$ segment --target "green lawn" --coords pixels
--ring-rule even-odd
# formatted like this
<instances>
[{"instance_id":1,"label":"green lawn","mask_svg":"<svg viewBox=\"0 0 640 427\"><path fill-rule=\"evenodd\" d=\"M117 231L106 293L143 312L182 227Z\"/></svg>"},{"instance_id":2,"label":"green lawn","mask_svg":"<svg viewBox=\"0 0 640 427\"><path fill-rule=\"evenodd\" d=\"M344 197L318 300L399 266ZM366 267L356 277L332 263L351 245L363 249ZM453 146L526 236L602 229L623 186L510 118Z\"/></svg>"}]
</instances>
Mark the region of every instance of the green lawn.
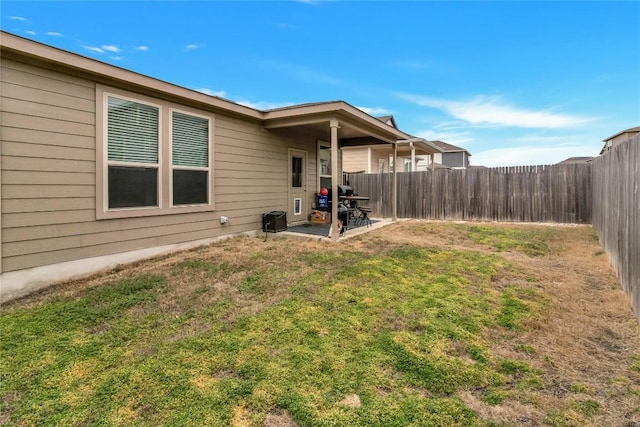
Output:
<instances>
[{"instance_id":1,"label":"green lawn","mask_svg":"<svg viewBox=\"0 0 640 427\"><path fill-rule=\"evenodd\" d=\"M392 239L394 226L335 245L287 238L239 238L205 248L118 269L98 277L66 285L4 307L1 315L0 382L1 424L27 426L156 426L160 425L263 426L270 415L285 425L314 426L468 426L512 425L510 418L488 419L464 397L473 394L484 408L496 408L508 401L535 407L544 423L557 426L589 423L603 411L598 396L576 385L575 399L550 407L534 398L549 385L544 367L529 355L541 352L535 342L512 341L546 315L553 300L545 293L541 278L516 259L545 259L558 252L559 228L503 228L495 226L434 225L415 223L396 226L396 234L409 236L406 242ZM446 236L454 245L429 244L429 236ZM344 398L356 394L361 404L345 404ZM497 349L506 346L514 350L507 355ZM587 238L593 240L592 231L585 227ZM417 235L423 243L410 243ZM629 385L627 393L640 391Z\"/></svg>"}]
</instances>

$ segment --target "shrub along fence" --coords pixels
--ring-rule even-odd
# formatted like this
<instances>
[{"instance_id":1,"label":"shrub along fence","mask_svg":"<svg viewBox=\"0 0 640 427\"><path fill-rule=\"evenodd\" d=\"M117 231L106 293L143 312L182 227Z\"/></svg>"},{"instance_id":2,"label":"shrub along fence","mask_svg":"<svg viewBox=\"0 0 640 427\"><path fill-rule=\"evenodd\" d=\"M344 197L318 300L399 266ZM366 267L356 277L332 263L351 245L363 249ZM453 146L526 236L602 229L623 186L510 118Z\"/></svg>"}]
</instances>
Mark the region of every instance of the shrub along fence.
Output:
<instances>
[{"instance_id":1,"label":"shrub along fence","mask_svg":"<svg viewBox=\"0 0 640 427\"><path fill-rule=\"evenodd\" d=\"M479 168L398 173L397 216L403 218L535 222L585 223L591 222L591 164L574 164L491 168ZM371 216L392 217L392 191L393 175L388 174L350 174L347 179L360 195L368 195L371 199L368 203L373 211Z\"/></svg>"},{"instance_id":2,"label":"shrub along fence","mask_svg":"<svg viewBox=\"0 0 640 427\"><path fill-rule=\"evenodd\" d=\"M599 157L592 162L593 198L593 206L592 223L606 252L622 286L629 296L637 318L640 323L640 134L627 142L614 147L604 155Z\"/></svg>"}]
</instances>

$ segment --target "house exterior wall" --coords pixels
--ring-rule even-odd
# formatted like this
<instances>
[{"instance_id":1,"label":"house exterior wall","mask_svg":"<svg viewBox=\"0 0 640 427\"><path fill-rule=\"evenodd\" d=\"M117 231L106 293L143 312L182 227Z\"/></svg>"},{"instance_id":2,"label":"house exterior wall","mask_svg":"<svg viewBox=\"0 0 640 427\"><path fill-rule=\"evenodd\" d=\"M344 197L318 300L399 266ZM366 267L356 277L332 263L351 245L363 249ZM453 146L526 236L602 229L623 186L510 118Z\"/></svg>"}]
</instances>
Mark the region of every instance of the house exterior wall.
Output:
<instances>
[{"instance_id":1,"label":"house exterior wall","mask_svg":"<svg viewBox=\"0 0 640 427\"><path fill-rule=\"evenodd\" d=\"M604 145L602 149L600 155L607 151L618 145L631 139L636 135L640 133L640 132L636 131L631 131L629 132L623 132L615 137L604 140Z\"/></svg>"},{"instance_id":2,"label":"house exterior wall","mask_svg":"<svg viewBox=\"0 0 640 427\"><path fill-rule=\"evenodd\" d=\"M379 168L380 162L384 162L384 173L390 172L389 166L389 159L393 154L393 149L389 148L379 149L380 148L372 150L371 167L372 168L371 173L380 173Z\"/></svg>"},{"instance_id":3,"label":"house exterior wall","mask_svg":"<svg viewBox=\"0 0 640 427\"><path fill-rule=\"evenodd\" d=\"M417 161L416 170L421 171L425 171L431 168L432 161L432 157L429 155L425 156L418 156ZM442 153L433 153L433 163L438 164L442 164Z\"/></svg>"},{"instance_id":4,"label":"house exterior wall","mask_svg":"<svg viewBox=\"0 0 640 427\"><path fill-rule=\"evenodd\" d=\"M611 146L616 146L621 143L633 138L635 135L639 133L640 132L626 132L624 133L619 135L607 141L607 142L611 141Z\"/></svg>"},{"instance_id":5,"label":"house exterior wall","mask_svg":"<svg viewBox=\"0 0 640 427\"><path fill-rule=\"evenodd\" d=\"M390 159L393 155L393 149L391 145L386 146L365 147L345 147L342 149L343 157L343 170L348 173L352 173L364 171L366 173L380 173L380 163L384 161L384 173L389 173ZM405 161L411 159L411 156L398 155L399 172L405 172ZM371 160L369 166L369 149L371 153ZM416 157L416 164L420 159ZM415 164L413 170L417 170Z\"/></svg>"},{"instance_id":6,"label":"house exterior wall","mask_svg":"<svg viewBox=\"0 0 640 427\"><path fill-rule=\"evenodd\" d=\"M373 172L368 169L369 156L369 147L346 147L342 149L342 170L348 173L365 171L366 173ZM371 168L374 168L374 164L372 160ZM377 167L377 162L375 164Z\"/></svg>"},{"instance_id":7,"label":"house exterior wall","mask_svg":"<svg viewBox=\"0 0 640 427\"><path fill-rule=\"evenodd\" d=\"M465 152L448 152L442 153L442 164L451 167L460 168L464 168L468 167L468 159Z\"/></svg>"},{"instance_id":8,"label":"house exterior wall","mask_svg":"<svg viewBox=\"0 0 640 427\"><path fill-rule=\"evenodd\" d=\"M96 164L96 105L96 82L38 66L3 58L0 83L2 132L1 251L1 274L77 260L241 233L261 229L262 213L272 210L286 210L288 182L288 148L297 148L307 151L307 173L308 193L312 194L316 179L316 139L312 135L291 140L267 132L257 123L210 111L198 111L204 115L215 115L212 133L214 156L212 171L214 178L215 211L183 213L132 218L96 219L97 169ZM219 219L222 214L231 220L228 224L221 225ZM304 209L309 210L313 200L310 196Z\"/></svg>"}]
</instances>

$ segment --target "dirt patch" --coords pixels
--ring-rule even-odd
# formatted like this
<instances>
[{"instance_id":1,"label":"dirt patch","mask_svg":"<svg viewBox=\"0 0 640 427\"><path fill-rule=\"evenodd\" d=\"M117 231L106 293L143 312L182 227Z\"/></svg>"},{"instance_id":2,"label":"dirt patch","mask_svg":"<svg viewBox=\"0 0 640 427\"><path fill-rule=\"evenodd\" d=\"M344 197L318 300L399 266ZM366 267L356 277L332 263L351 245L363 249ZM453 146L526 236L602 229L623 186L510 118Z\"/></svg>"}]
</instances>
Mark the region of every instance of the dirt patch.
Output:
<instances>
[{"instance_id":1,"label":"dirt patch","mask_svg":"<svg viewBox=\"0 0 640 427\"><path fill-rule=\"evenodd\" d=\"M264 427L296 427L298 426L289 414L284 411L274 411L267 415L265 420Z\"/></svg>"},{"instance_id":2,"label":"dirt patch","mask_svg":"<svg viewBox=\"0 0 640 427\"><path fill-rule=\"evenodd\" d=\"M491 420L495 423L502 424L524 426L540 426L544 425L542 421L544 417L544 413L532 405L525 405L516 401L506 401L499 405L489 405L485 403L476 395L470 392L463 392L461 395L462 400L469 408L473 410L484 420Z\"/></svg>"},{"instance_id":3,"label":"dirt patch","mask_svg":"<svg viewBox=\"0 0 640 427\"><path fill-rule=\"evenodd\" d=\"M357 394L348 394L350 395L346 395L343 399L338 402L339 405L355 408L359 408L362 406L360 398Z\"/></svg>"}]
</instances>

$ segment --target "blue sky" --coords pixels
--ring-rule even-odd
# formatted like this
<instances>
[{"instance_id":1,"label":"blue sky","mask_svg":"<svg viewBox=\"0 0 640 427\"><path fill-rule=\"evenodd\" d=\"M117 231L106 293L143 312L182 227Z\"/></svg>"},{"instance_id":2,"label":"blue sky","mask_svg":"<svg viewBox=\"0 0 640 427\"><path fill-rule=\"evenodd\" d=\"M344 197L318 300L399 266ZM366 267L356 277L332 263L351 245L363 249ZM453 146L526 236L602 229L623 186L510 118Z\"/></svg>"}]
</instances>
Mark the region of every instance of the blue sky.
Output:
<instances>
[{"instance_id":1,"label":"blue sky","mask_svg":"<svg viewBox=\"0 0 640 427\"><path fill-rule=\"evenodd\" d=\"M401 130L431 140L437 139L466 148L472 155L471 164L493 166L555 163L568 157L598 155L603 139L626 128L640 125L640 1L530 2L340 1L224 2L130 1L38 2L4 0L0 11L2 30L177 84L262 109L309 102L343 100L375 116L393 114Z\"/></svg>"}]
</instances>

